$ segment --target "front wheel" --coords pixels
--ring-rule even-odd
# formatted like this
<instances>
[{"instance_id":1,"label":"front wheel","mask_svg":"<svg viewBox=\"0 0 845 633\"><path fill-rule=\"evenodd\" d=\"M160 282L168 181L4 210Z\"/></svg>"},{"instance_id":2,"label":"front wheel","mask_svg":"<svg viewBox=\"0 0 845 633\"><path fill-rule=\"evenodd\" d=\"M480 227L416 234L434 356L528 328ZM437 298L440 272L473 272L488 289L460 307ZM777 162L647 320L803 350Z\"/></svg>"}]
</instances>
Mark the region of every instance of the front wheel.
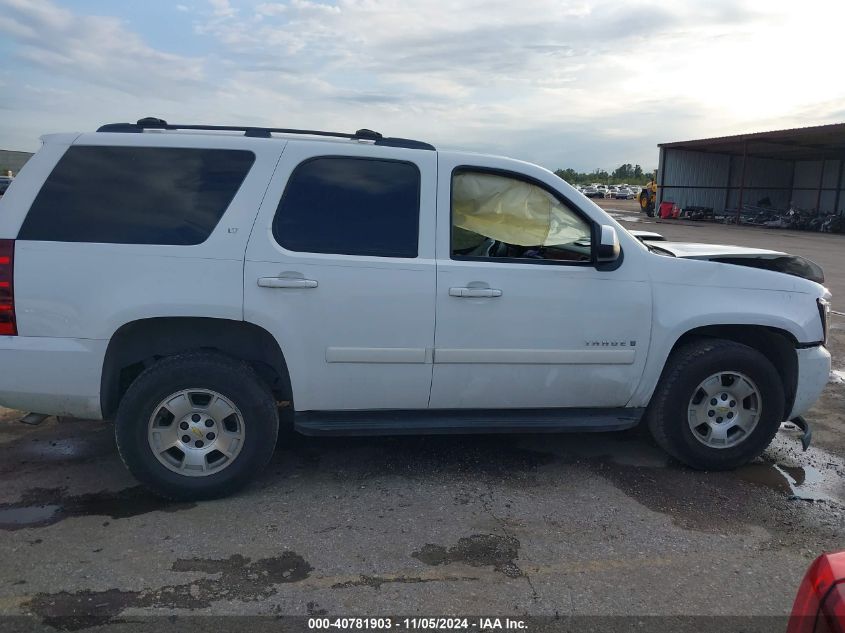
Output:
<instances>
[{"instance_id":1,"label":"front wheel","mask_svg":"<svg viewBox=\"0 0 845 633\"><path fill-rule=\"evenodd\" d=\"M271 392L248 363L212 352L190 352L161 360L143 372L132 384L121 401L115 423L117 445L123 461L134 476L158 495L177 500L207 499L226 495L245 485L264 468L272 456L278 432L278 414Z\"/></svg>"},{"instance_id":2,"label":"front wheel","mask_svg":"<svg viewBox=\"0 0 845 633\"><path fill-rule=\"evenodd\" d=\"M756 350L732 341L717 339L703 339L686 345L672 353L662 374L647 412L648 426L656 442L673 457L694 468L706 470L723 470L736 468L759 456L771 441L783 420L785 403L783 385L777 372L769 360Z\"/></svg>"}]
</instances>

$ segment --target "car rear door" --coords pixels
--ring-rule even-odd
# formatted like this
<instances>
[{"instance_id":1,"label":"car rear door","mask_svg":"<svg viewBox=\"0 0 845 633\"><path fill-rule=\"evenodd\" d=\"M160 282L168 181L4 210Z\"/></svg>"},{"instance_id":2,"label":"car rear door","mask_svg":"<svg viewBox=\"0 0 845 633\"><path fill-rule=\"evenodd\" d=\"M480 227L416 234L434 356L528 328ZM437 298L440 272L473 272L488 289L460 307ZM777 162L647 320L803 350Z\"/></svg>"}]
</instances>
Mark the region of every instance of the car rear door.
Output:
<instances>
[{"instance_id":1,"label":"car rear door","mask_svg":"<svg viewBox=\"0 0 845 633\"><path fill-rule=\"evenodd\" d=\"M260 210L248 245L244 270L244 318L269 330L279 342L289 369L296 410L321 411L367 409L426 409L431 384L435 289L434 236L437 152L351 143L289 141Z\"/></svg>"}]
</instances>

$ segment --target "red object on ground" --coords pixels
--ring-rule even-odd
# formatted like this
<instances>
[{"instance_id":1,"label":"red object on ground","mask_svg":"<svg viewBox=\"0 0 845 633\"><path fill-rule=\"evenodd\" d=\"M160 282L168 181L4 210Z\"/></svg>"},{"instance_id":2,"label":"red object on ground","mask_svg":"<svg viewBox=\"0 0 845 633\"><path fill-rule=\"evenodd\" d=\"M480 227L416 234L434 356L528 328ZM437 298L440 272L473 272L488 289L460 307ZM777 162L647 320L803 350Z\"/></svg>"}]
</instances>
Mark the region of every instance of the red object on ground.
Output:
<instances>
[{"instance_id":1,"label":"red object on ground","mask_svg":"<svg viewBox=\"0 0 845 633\"><path fill-rule=\"evenodd\" d=\"M786 633L845 633L845 551L820 555L810 566L802 581L795 600Z\"/></svg>"},{"instance_id":2,"label":"red object on ground","mask_svg":"<svg viewBox=\"0 0 845 633\"><path fill-rule=\"evenodd\" d=\"M674 204L673 202L662 201L660 205L659 210L659 217L662 219L666 219L672 217L672 212Z\"/></svg>"}]
</instances>

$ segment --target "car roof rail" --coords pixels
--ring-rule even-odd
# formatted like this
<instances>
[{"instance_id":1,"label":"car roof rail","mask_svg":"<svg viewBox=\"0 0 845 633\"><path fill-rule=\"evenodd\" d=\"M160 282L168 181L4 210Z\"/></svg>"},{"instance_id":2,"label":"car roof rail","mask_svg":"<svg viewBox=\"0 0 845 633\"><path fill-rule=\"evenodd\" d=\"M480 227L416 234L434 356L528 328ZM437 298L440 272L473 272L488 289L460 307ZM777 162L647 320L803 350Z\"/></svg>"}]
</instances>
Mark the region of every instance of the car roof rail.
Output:
<instances>
[{"instance_id":1,"label":"car roof rail","mask_svg":"<svg viewBox=\"0 0 845 633\"><path fill-rule=\"evenodd\" d=\"M230 126L183 124L169 124L163 119L152 117L140 118L136 123L115 123L103 125L96 132L126 133L140 133L147 129L170 130L229 131L243 132L245 137L272 138L272 133L340 138L363 141L372 141L375 145L435 151L435 147L428 143L411 139L392 137L386 137L379 133L368 129L359 129L355 134L314 130L244 126Z\"/></svg>"}]
</instances>

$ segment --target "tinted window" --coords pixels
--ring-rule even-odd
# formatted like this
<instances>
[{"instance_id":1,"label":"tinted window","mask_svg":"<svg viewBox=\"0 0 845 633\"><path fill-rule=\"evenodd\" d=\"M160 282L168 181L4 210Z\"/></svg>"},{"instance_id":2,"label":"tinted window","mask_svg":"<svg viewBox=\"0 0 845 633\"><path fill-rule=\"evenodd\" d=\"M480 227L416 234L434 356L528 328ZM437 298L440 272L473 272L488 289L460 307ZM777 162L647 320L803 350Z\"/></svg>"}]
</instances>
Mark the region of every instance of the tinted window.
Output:
<instances>
[{"instance_id":1,"label":"tinted window","mask_svg":"<svg viewBox=\"0 0 845 633\"><path fill-rule=\"evenodd\" d=\"M22 240L139 244L194 245L206 240L219 221L246 176L255 158L252 152L239 150L127 147L74 146L68 149L46 181L35 200L18 236Z\"/></svg>"},{"instance_id":2,"label":"tinted window","mask_svg":"<svg viewBox=\"0 0 845 633\"><path fill-rule=\"evenodd\" d=\"M553 194L542 187L527 181L501 174L463 170L454 173L452 181L452 258L480 258L522 260L526 261L547 260L566 262L591 262L591 226Z\"/></svg>"},{"instance_id":3,"label":"tinted window","mask_svg":"<svg viewBox=\"0 0 845 633\"><path fill-rule=\"evenodd\" d=\"M297 167L291 175L274 220L273 232L278 243L288 250L304 252L413 258L417 256L419 213L420 172L414 164L398 161L336 157L326 157L307 161Z\"/></svg>"}]
</instances>

